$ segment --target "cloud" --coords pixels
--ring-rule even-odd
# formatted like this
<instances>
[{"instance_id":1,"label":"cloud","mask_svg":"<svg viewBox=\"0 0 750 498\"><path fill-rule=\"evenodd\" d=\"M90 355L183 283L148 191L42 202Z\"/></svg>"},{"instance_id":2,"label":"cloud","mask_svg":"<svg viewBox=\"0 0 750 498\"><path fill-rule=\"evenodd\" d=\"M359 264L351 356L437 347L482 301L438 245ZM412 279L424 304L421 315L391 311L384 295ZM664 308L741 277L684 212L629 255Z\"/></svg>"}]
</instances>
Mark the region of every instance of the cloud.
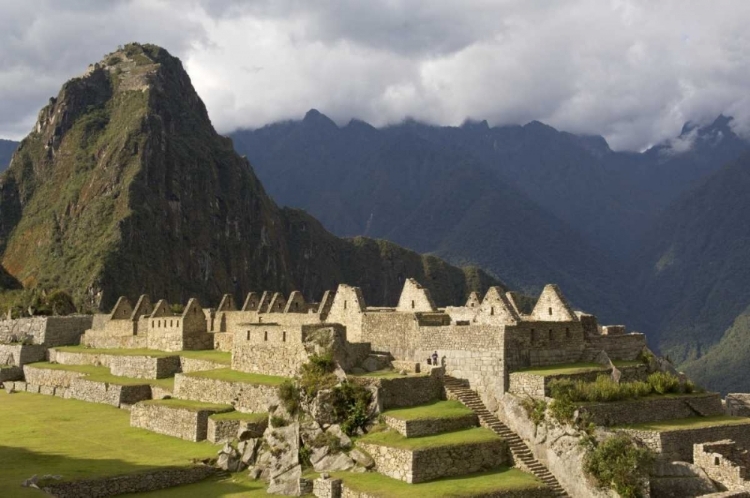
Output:
<instances>
[{"instance_id":1,"label":"cloud","mask_svg":"<svg viewBox=\"0 0 750 498\"><path fill-rule=\"evenodd\" d=\"M219 131L227 132L238 127L257 127L280 119L299 119L309 108L317 108L341 124L355 117L380 126L410 117L436 124L460 124L468 118L488 120L491 125L516 124L536 119L571 132L604 135L614 149L638 150L678 135L684 122L706 123L721 113L735 116L734 130L750 134L750 101L745 97L750 81L750 37L742 21L750 17L750 3L740 0L723 2L721 9L706 2L619 0L578 0L567 2L468 0L461 2L394 0L308 2L300 0L178 0L97 2L17 2L0 0L0 135L21 136L31 127L36 112L63 82L118 45L135 40L160 44L182 58Z\"/></svg>"}]
</instances>

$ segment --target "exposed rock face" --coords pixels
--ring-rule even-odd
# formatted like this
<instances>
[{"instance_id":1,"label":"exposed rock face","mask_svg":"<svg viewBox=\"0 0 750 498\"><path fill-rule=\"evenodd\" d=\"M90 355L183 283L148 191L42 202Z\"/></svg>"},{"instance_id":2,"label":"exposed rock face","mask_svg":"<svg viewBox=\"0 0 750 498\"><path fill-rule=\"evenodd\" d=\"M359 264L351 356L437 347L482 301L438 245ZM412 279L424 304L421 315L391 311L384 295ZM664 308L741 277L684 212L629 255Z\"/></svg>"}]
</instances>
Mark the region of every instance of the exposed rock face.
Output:
<instances>
[{"instance_id":1,"label":"exposed rock face","mask_svg":"<svg viewBox=\"0 0 750 498\"><path fill-rule=\"evenodd\" d=\"M0 246L3 267L25 286L56 286L71 289L78 300L108 309L120 295L150 294L181 303L193 295L208 303L217 302L224 293L231 292L237 301L249 290L269 288L287 292L297 288L311 300L343 281L360 286L371 304L394 304L406 276L432 283L431 293L439 304L455 302L496 282L481 271L457 269L434 257L423 257L389 243L364 239L342 240L330 235L318 222L303 212L280 208L269 198L246 159L235 154L230 140L217 134L180 61L157 46L132 44L109 55L79 78L69 81L40 113L36 126L15 152L10 169L0 179Z\"/></svg>"}]
</instances>

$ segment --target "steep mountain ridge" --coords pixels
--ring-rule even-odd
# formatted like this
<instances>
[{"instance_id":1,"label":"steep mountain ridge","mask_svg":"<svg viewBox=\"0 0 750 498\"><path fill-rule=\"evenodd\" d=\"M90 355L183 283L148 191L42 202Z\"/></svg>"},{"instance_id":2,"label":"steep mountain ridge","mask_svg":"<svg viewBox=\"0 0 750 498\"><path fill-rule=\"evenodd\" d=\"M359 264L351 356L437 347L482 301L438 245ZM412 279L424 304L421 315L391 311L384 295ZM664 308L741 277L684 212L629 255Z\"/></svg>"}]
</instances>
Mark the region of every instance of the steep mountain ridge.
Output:
<instances>
[{"instance_id":1,"label":"steep mountain ridge","mask_svg":"<svg viewBox=\"0 0 750 498\"><path fill-rule=\"evenodd\" d=\"M510 286L537 293L546 282L558 282L577 305L601 314L604 319L621 320L628 315L618 282L624 281L604 254L589 244L571 227L539 206L472 155L460 148L442 143L407 125L399 132L393 128L377 129L356 119L341 128L316 110L310 110L302 121L277 123L252 132L239 132L232 134L237 150L251 158L260 177L278 202L308 210L334 233L346 236L363 235L385 238L420 252L430 252L461 264L476 264L502 277Z\"/></svg>"},{"instance_id":2,"label":"steep mountain ridge","mask_svg":"<svg viewBox=\"0 0 750 498\"><path fill-rule=\"evenodd\" d=\"M0 172L4 171L8 167L13 153L18 147L19 143L11 140L0 139Z\"/></svg>"},{"instance_id":3,"label":"steep mountain ridge","mask_svg":"<svg viewBox=\"0 0 750 498\"><path fill-rule=\"evenodd\" d=\"M266 193L247 161L235 154L231 140L215 133L206 110L179 61L157 46L130 44L91 66L85 74L66 83L59 94L40 113L36 127L17 149L10 168L0 179L0 247L3 267L27 287L60 287L72 290L79 301L106 309L122 294L133 296L143 292L177 301L196 295L206 303L216 302L224 292L233 292L238 299L247 291L269 288L287 292L298 287L311 300L342 281L362 286L372 304L394 304L405 277L423 278L441 305L462 300L472 290L499 283L478 270L454 268L435 258L421 256L386 242L340 240L325 232L315 220L303 213L279 209Z\"/></svg>"}]
</instances>

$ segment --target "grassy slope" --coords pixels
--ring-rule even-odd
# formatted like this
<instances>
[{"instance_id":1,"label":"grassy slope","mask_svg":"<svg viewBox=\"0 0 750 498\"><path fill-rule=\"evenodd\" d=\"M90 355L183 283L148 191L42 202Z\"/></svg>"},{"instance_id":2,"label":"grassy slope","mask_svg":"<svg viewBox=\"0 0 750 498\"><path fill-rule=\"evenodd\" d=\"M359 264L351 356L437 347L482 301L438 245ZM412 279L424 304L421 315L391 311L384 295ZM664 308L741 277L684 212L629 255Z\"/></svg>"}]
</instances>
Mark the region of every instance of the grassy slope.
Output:
<instances>
[{"instance_id":1,"label":"grassy slope","mask_svg":"<svg viewBox=\"0 0 750 498\"><path fill-rule=\"evenodd\" d=\"M250 479L246 471L231 476L208 479L199 483L146 493L121 495L125 498L131 497L140 498L249 498L273 496L279 495L270 495L265 491L266 485L263 481L255 481Z\"/></svg>"},{"instance_id":2,"label":"grassy slope","mask_svg":"<svg viewBox=\"0 0 750 498\"><path fill-rule=\"evenodd\" d=\"M701 428L706 427L730 425L747 425L750 430L750 418L726 416L716 416L712 417L694 417L682 419L675 419L656 422L625 426L628 428L635 429L665 431Z\"/></svg>"},{"instance_id":3,"label":"grassy slope","mask_svg":"<svg viewBox=\"0 0 750 498\"><path fill-rule=\"evenodd\" d=\"M35 474L58 474L67 479L78 479L138 472L161 467L189 465L191 459L213 457L216 453L216 446L206 443L194 443L129 427L129 412L109 406L26 393L8 394L0 391L0 496L31 497L43 494L18 487L21 482Z\"/></svg>"},{"instance_id":4,"label":"grassy slope","mask_svg":"<svg viewBox=\"0 0 750 498\"><path fill-rule=\"evenodd\" d=\"M413 420L451 418L460 417L473 414L471 410L458 401L440 401L425 405L408 408L395 409L384 412L385 415L404 420Z\"/></svg>"},{"instance_id":5,"label":"grassy slope","mask_svg":"<svg viewBox=\"0 0 750 498\"><path fill-rule=\"evenodd\" d=\"M334 477L342 479L348 487L358 491L365 492L369 495L385 498L409 498L421 496L435 498L453 498L474 496L481 493L489 493L495 491L517 491L532 488L539 488L545 486L532 475L516 469L505 468L456 478L442 479L430 482L417 484L410 484L375 473L354 473L340 472L334 473Z\"/></svg>"},{"instance_id":6,"label":"grassy slope","mask_svg":"<svg viewBox=\"0 0 750 498\"><path fill-rule=\"evenodd\" d=\"M360 442L397 448L416 450L428 448L485 442L500 439L494 432L484 428L472 428L435 435L411 438L407 438L394 431L390 430L372 433L359 439Z\"/></svg>"},{"instance_id":7,"label":"grassy slope","mask_svg":"<svg viewBox=\"0 0 750 498\"><path fill-rule=\"evenodd\" d=\"M184 374L189 376L234 382L239 382L251 384L257 384L273 386L277 386L284 382L287 378L283 377L240 372L227 368L221 369L195 372Z\"/></svg>"},{"instance_id":8,"label":"grassy slope","mask_svg":"<svg viewBox=\"0 0 750 498\"><path fill-rule=\"evenodd\" d=\"M61 370L79 372L86 374L86 379L94 381L120 385L150 385L172 390L174 385L174 377L159 379L146 379L116 376L112 375L107 367L96 366L92 365L66 365L43 362L26 365L32 368L38 368L54 370Z\"/></svg>"}]
</instances>

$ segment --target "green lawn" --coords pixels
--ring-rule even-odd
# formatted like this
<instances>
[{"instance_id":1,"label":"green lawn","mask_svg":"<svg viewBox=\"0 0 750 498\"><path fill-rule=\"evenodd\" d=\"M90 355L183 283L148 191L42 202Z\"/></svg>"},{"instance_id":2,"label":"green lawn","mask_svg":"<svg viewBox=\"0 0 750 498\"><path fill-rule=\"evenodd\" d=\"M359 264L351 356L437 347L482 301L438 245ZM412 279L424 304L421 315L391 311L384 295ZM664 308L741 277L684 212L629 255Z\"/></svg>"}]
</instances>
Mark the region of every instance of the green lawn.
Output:
<instances>
[{"instance_id":1,"label":"green lawn","mask_svg":"<svg viewBox=\"0 0 750 498\"><path fill-rule=\"evenodd\" d=\"M80 346L67 346L53 348L57 351L84 354L102 354L116 356L146 356L160 358L174 356L179 356L181 353L166 352L162 351L143 348L136 349L114 348L87 348L89 347L78 345Z\"/></svg>"},{"instance_id":2,"label":"green lawn","mask_svg":"<svg viewBox=\"0 0 750 498\"><path fill-rule=\"evenodd\" d=\"M634 367L643 365L645 364L641 361L637 360L613 360L612 362L615 366L619 368L630 367Z\"/></svg>"},{"instance_id":3,"label":"green lawn","mask_svg":"<svg viewBox=\"0 0 750 498\"><path fill-rule=\"evenodd\" d=\"M231 365L231 353L215 350L198 350L171 352L141 348L142 349L133 349L111 348L107 349L99 348L88 348L84 346L66 346L55 348L57 351L86 354L101 354L119 356L146 356L158 358L177 356L214 362L227 365Z\"/></svg>"},{"instance_id":4,"label":"green lawn","mask_svg":"<svg viewBox=\"0 0 750 498\"><path fill-rule=\"evenodd\" d=\"M181 351L177 353L179 356L192 359L208 361L226 365L231 365L231 352L227 352L215 350L195 350L193 351Z\"/></svg>"},{"instance_id":5,"label":"green lawn","mask_svg":"<svg viewBox=\"0 0 750 498\"><path fill-rule=\"evenodd\" d=\"M519 370L518 372L542 376L567 375L596 371L606 371L610 369L598 363L588 363L583 362L579 363L575 363L551 365L543 367L537 367Z\"/></svg>"},{"instance_id":6,"label":"green lawn","mask_svg":"<svg viewBox=\"0 0 750 498\"><path fill-rule=\"evenodd\" d=\"M268 413L245 413L234 411L230 412L222 413L211 415L210 418L214 420L235 420L244 421L252 423L256 423L264 421L268 418Z\"/></svg>"},{"instance_id":7,"label":"green lawn","mask_svg":"<svg viewBox=\"0 0 750 498\"><path fill-rule=\"evenodd\" d=\"M160 387L173 391L174 383L174 377L159 379L147 379L117 376L112 375L108 367L89 365L66 365L54 363L42 362L26 365L33 368L79 372L86 374L86 379L93 381L125 386L142 385L148 385Z\"/></svg>"},{"instance_id":8,"label":"green lawn","mask_svg":"<svg viewBox=\"0 0 750 498\"><path fill-rule=\"evenodd\" d=\"M425 483L410 484L372 472L364 473L334 472L332 476L343 480L347 487L374 496L385 498L411 498L415 497L448 498L468 497L500 491L519 491L532 488L541 488L545 485L531 474L512 468L501 468L496 470L464 476L441 479Z\"/></svg>"},{"instance_id":9,"label":"green lawn","mask_svg":"<svg viewBox=\"0 0 750 498\"><path fill-rule=\"evenodd\" d=\"M236 382L274 386L277 386L289 379L285 377L248 373L238 371L228 368L188 373L187 376L227 381L232 382Z\"/></svg>"},{"instance_id":10,"label":"green lawn","mask_svg":"<svg viewBox=\"0 0 750 498\"><path fill-rule=\"evenodd\" d=\"M483 428L471 428L434 435L410 438L406 438L396 431L389 430L371 433L359 439L358 442L373 444L397 448L414 450L484 442L501 439L499 436L490 430Z\"/></svg>"},{"instance_id":11,"label":"green lawn","mask_svg":"<svg viewBox=\"0 0 750 498\"><path fill-rule=\"evenodd\" d=\"M457 401L449 400L451 401L439 401L424 405L414 407L389 410L384 412L385 415L404 420L440 419L445 418L454 418L474 414L471 410L461 403Z\"/></svg>"},{"instance_id":12,"label":"green lawn","mask_svg":"<svg viewBox=\"0 0 750 498\"><path fill-rule=\"evenodd\" d=\"M623 428L645 430L664 431L692 429L716 426L739 425L748 425L748 430L750 430L750 418L729 416L723 415L722 416L704 417L695 417L680 419L674 419L647 423L622 426Z\"/></svg>"},{"instance_id":13,"label":"green lawn","mask_svg":"<svg viewBox=\"0 0 750 498\"><path fill-rule=\"evenodd\" d=\"M130 427L129 412L105 405L28 393L8 394L0 390L0 486L0 496L27 497L44 497L41 492L19 487L21 482L35 474L60 475L69 480L133 473L163 467L188 465L191 460L216 456L217 447L207 442L195 443Z\"/></svg>"},{"instance_id":14,"label":"green lawn","mask_svg":"<svg viewBox=\"0 0 750 498\"><path fill-rule=\"evenodd\" d=\"M210 410L225 412L231 412L235 409L230 405L209 403L190 400L185 400L170 398L171 399L150 400L142 401L141 404L166 406L174 408L180 408L193 411Z\"/></svg>"}]
</instances>

